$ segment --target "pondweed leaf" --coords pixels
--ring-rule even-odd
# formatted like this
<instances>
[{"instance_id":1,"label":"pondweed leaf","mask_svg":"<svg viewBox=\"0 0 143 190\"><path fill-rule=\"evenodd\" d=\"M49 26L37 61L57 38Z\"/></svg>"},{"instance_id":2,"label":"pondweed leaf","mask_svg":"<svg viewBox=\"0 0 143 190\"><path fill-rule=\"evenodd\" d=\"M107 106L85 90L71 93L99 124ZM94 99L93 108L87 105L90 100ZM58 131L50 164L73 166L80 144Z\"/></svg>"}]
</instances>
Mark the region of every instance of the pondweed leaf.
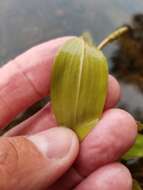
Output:
<instances>
[{"instance_id":1,"label":"pondweed leaf","mask_svg":"<svg viewBox=\"0 0 143 190\"><path fill-rule=\"evenodd\" d=\"M108 68L106 59L101 51L85 42L82 38L78 37L74 37L67 41L60 50L57 55L54 63L52 72L51 93L51 98L52 108L57 120L59 125L68 127L73 129L77 134L81 140L88 134L90 130L94 127L101 116L104 107L107 90L108 72Z\"/></svg>"},{"instance_id":2,"label":"pondweed leaf","mask_svg":"<svg viewBox=\"0 0 143 190\"><path fill-rule=\"evenodd\" d=\"M133 190L142 190L138 182L134 179L133 182Z\"/></svg>"}]
</instances>

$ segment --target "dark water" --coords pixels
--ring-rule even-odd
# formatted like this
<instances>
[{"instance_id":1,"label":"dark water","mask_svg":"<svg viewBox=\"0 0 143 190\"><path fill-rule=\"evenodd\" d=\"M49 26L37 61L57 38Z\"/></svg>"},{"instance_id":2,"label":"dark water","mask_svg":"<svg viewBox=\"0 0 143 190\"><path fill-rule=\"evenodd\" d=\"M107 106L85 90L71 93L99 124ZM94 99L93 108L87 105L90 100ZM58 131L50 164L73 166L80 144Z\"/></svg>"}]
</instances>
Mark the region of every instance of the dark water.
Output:
<instances>
[{"instance_id":1,"label":"dark water","mask_svg":"<svg viewBox=\"0 0 143 190\"><path fill-rule=\"evenodd\" d=\"M133 14L143 12L143 1L141 0L96 0L37 0L5 0L0 2L0 63L2 64L6 63L9 59L13 58L27 49L37 44L59 36L68 35L80 35L84 31L89 31L92 35L94 39L97 44L105 36L112 31L117 27L123 24L128 22ZM121 83L122 91L122 99L120 104L125 105L130 112L137 115L143 112L143 96L140 91L137 87L131 84L127 84ZM105 53L110 57L114 50L114 46L105 49Z\"/></svg>"}]
</instances>

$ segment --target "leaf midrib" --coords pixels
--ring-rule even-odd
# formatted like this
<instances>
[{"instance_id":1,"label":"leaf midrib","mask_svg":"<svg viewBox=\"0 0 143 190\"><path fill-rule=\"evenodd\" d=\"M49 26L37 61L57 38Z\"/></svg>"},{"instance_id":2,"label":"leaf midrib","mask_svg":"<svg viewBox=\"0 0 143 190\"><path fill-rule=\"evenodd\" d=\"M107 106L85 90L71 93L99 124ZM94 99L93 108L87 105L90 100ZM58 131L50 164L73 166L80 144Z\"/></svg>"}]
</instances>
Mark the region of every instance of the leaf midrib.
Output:
<instances>
[{"instance_id":1,"label":"leaf midrib","mask_svg":"<svg viewBox=\"0 0 143 190\"><path fill-rule=\"evenodd\" d=\"M78 78L77 90L75 104L75 110L74 114L75 112L74 119L74 123L73 121L74 125L78 124L75 122L77 121L77 117L78 105L80 94L81 84L81 80L83 71L83 67L84 61L83 62L84 58L85 48L85 44L83 40L82 41L83 45L82 48L82 52L80 60L80 66Z\"/></svg>"}]
</instances>

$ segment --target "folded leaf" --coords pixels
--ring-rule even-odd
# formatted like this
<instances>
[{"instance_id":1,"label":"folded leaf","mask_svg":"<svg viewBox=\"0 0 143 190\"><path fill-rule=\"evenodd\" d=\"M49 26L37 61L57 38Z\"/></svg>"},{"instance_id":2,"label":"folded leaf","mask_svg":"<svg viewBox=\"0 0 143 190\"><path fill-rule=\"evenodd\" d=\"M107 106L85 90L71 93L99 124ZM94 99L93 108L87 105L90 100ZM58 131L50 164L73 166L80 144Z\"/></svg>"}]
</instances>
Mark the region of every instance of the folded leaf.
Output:
<instances>
[{"instance_id":1,"label":"folded leaf","mask_svg":"<svg viewBox=\"0 0 143 190\"><path fill-rule=\"evenodd\" d=\"M85 42L82 38L74 37L65 43L58 53L56 57L52 72L51 95L51 101L53 110L59 125L66 126L73 129L77 134L81 140L88 134L90 130L94 127L101 116L104 107L107 91L108 69L106 59L101 51Z\"/></svg>"}]
</instances>

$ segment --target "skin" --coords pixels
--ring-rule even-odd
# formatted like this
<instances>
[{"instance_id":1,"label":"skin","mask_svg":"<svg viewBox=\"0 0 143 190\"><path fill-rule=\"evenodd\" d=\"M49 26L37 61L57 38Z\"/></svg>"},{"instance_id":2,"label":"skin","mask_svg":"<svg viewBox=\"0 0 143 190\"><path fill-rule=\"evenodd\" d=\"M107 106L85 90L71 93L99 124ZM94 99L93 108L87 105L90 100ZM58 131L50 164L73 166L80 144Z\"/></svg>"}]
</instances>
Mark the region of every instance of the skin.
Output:
<instances>
[{"instance_id":1,"label":"skin","mask_svg":"<svg viewBox=\"0 0 143 190\"><path fill-rule=\"evenodd\" d=\"M118 82L111 76L109 76L108 91L104 112L101 119L96 126L80 144L74 132L67 128L63 127L59 127L52 112L50 103L33 116L9 131L0 138L0 190L7 190L11 189L20 190L68 190L72 189L77 190L109 190L113 189L120 190L132 190L132 181L131 176L127 168L117 161L133 145L137 133L137 129L135 121L131 115L122 110L114 108L118 101L120 96L120 88ZM0 68L0 127L3 128L21 112L45 96L49 95L50 88L51 70L55 56L58 50L65 41L72 37L65 37L53 40L32 48L7 64Z\"/></svg>"}]
</instances>

